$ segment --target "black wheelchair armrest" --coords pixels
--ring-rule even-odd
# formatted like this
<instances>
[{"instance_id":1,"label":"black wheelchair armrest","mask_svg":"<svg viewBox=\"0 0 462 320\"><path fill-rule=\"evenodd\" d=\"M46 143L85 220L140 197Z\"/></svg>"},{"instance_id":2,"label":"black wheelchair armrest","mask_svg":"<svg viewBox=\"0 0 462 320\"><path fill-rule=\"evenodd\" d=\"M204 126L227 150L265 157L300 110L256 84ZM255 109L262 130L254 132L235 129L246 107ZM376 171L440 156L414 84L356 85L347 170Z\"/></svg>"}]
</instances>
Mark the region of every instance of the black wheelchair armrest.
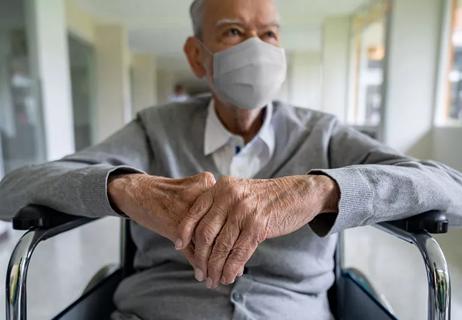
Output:
<instances>
[{"instance_id":1,"label":"black wheelchair armrest","mask_svg":"<svg viewBox=\"0 0 462 320\"><path fill-rule=\"evenodd\" d=\"M47 207L36 205L29 205L18 212L12 221L14 230L22 230L39 229L43 230L58 229L62 232L75 228L87 223L95 220L95 219L71 215L57 211Z\"/></svg>"},{"instance_id":2,"label":"black wheelchair armrest","mask_svg":"<svg viewBox=\"0 0 462 320\"><path fill-rule=\"evenodd\" d=\"M398 228L411 233L427 232L431 234L443 234L448 232L448 228L449 222L446 214L440 211L431 211L405 219L380 223L384 226L391 225Z\"/></svg>"},{"instance_id":3,"label":"black wheelchair armrest","mask_svg":"<svg viewBox=\"0 0 462 320\"><path fill-rule=\"evenodd\" d=\"M26 305L26 281L29 263L35 249L39 243L65 232L79 227L96 219L81 217L70 215L42 206L34 205L30 205L20 210L12 220L14 229L19 230L27 230L18 242L11 256L7 271L7 279L11 279L7 283L6 289L7 305L6 303L8 319L26 319L27 308Z\"/></svg>"}]
</instances>

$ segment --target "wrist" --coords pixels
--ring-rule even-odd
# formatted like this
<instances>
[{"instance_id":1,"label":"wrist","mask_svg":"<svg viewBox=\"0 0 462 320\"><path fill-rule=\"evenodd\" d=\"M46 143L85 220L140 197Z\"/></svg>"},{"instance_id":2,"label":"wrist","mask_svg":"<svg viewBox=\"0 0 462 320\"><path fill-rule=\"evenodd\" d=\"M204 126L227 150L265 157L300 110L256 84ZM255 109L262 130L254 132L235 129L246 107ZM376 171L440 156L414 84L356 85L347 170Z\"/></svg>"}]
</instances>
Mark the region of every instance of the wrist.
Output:
<instances>
[{"instance_id":1,"label":"wrist","mask_svg":"<svg viewBox=\"0 0 462 320\"><path fill-rule=\"evenodd\" d=\"M109 201L114 210L122 214L130 216L130 208L134 194L136 194L136 189L141 177L146 176L143 174L132 173L134 174L119 174L111 175L108 179L107 192Z\"/></svg>"},{"instance_id":2,"label":"wrist","mask_svg":"<svg viewBox=\"0 0 462 320\"><path fill-rule=\"evenodd\" d=\"M324 175L309 175L314 179L316 187L315 189L318 195L318 198L320 202L320 207L319 214L326 213L338 213L338 207L340 199L340 189L336 181L328 176Z\"/></svg>"}]
</instances>

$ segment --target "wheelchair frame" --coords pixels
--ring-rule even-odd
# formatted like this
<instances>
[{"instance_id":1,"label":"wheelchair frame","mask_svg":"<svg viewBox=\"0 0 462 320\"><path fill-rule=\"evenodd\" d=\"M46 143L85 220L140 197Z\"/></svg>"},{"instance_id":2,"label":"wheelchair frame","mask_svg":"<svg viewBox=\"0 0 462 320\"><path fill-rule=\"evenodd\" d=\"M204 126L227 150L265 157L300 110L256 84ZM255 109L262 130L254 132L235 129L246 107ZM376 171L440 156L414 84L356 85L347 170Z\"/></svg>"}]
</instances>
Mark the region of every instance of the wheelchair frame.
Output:
<instances>
[{"instance_id":1,"label":"wheelchair frame","mask_svg":"<svg viewBox=\"0 0 462 320\"><path fill-rule=\"evenodd\" d=\"M13 252L8 265L6 281L6 320L27 320L27 289L26 284L28 268L33 252L39 243L67 231L74 229L97 219L86 218L68 215L48 208L37 206L30 206L21 210L13 220L13 227L18 230L28 230L18 242ZM377 228L416 246L421 254L425 264L428 283L428 320L450 320L451 290L448 266L442 250L438 243L431 235L446 233L448 229L448 219L444 213L432 211L403 220L383 223L376 225ZM129 219L121 222L121 265L123 274L127 275L133 272L133 257L126 253L135 253L126 246L135 246L129 239ZM340 278L342 270L343 242L341 236L336 254L336 284Z\"/></svg>"}]
</instances>

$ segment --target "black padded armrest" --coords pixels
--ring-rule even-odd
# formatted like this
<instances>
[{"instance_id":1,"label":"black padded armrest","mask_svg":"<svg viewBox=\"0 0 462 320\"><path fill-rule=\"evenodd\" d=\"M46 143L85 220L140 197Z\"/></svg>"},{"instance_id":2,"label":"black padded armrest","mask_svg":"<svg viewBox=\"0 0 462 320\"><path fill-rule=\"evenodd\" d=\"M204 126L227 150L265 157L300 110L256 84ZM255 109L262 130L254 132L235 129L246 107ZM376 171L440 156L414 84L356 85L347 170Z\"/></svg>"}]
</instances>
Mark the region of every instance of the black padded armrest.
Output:
<instances>
[{"instance_id":1,"label":"black padded armrest","mask_svg":"<svg viewBox=\"0 0 462 320\"><path fill-rule=\"evenodd\" d=\"M421 232L425 231L432 234L443 234L448 232L448 228L449 222L447 217L445 213L438 211L431 211L422 214L405 219L401 220L386 222L382 224L388 225L392 225L408 232L414 233Z\"/></svg>"},{"instance_id":2,"label":"black padded armrest","mask_svg":"<svg viewBox=\"0 0 462 320\"><path fill-rule=\"evenodd\" d=\"M60 212L47 207L35 205L30 205L20 210L12 220L14 230L28 230L32 228L41 229L50 229L59 227L68 224L72 225L74 227L93 221L94 219L71 215Z\"/></svg>"}]
</instances>

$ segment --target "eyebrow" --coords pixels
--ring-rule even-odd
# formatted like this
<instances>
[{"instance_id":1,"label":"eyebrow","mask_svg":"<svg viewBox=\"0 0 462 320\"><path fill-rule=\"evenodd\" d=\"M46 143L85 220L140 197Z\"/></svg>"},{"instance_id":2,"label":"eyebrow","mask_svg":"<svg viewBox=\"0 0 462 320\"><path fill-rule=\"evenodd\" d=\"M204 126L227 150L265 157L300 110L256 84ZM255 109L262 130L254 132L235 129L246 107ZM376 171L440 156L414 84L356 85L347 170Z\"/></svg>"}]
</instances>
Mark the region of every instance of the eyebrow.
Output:
<instances>
[{"instance_id":1,"label":"eyebrow","mask_svg":"<svg viewBox=\"0 0 462 320\"><path fill-rule=\"evenodd\" d=\"M240 19L225 19L227 18L219 20L216 24L216 27L221 27L227 25L241 25L241 26L245 25L244 21L243 21ZM280 24L278 21L274 21L263 26L266 27L275 27L280 28Z\"/></svg>"}]
</instances>

